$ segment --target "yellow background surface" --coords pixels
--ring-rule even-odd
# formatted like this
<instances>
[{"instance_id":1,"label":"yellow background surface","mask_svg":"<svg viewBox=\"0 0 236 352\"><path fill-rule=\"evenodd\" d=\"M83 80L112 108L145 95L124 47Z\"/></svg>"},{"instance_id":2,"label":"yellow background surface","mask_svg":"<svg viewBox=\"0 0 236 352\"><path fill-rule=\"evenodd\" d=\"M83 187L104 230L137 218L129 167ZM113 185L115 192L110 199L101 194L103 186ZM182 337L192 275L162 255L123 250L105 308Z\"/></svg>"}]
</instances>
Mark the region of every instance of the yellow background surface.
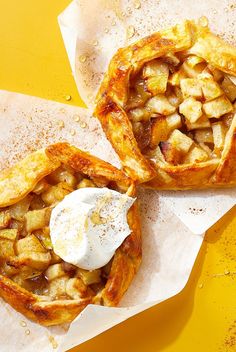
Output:
<instances>
[{"instance_id":1,"label":"yellow background surface","mask_svg":"<svg viewBox=\"0 0 236 352\"><path fill-rule=\"evenodd\" d=\"M78 347L72 351L89 352L93 351L152 352L218 352L236 351L236 221L236 208L234 208L219 222L209 230L187 285L181 293L163 303L136 316ZM1 7L0 12L0 89L4 89L37 96L65 103L65 95L72 95L71 104L83 106L75 85L57 22L57 16L70 1L66 0L0 0Z\"/></svg>"}]
</instances>

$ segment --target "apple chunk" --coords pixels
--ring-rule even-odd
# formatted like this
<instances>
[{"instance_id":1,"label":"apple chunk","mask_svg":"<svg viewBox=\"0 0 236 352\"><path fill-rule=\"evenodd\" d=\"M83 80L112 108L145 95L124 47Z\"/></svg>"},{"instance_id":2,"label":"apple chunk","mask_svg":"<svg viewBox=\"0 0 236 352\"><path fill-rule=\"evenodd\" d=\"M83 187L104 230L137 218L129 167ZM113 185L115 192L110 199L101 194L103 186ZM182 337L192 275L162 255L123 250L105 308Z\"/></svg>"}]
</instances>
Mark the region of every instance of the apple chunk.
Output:
<instances>
[{"instance_id":1,"label":"apple chunk","mask_svg":"<svg viewBox=\"0 0 236 352\"><path fill-rule=\"evenodd\" d=\"M187 120L191 123L195 123L202 115L202 106L201 102L198 101L192 97L189 97L182 102L179 107L179 112L184 115Z\"/></svg>"},{"instance_id":2,"label":"apple chunk","mask_svg":"<svg viewBox=\"0 0 236 352\"><path fill-rule=\"evenodd\" d=\"M167 64L159 60L153 60L145 65L143 71L143 76L146 80L146 84L149 92L150 92L154 95L161 93L164 93L166 90L168 79L169 73L169 69Z\"/></svg>"}]
</instances>

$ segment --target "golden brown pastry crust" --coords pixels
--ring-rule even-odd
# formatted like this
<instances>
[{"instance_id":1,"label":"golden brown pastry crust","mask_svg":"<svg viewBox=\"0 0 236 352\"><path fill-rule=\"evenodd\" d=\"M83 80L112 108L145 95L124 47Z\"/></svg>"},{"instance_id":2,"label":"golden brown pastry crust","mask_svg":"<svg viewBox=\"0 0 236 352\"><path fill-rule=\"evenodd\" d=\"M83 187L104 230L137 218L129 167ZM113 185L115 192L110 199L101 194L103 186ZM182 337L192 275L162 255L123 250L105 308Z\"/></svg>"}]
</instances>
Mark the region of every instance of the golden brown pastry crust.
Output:
<instances>
[{"instance_id":1,"label":"golden brown pastry crust","mask_svg":"<svg viewBox=\"0 0 236 352\"><path fill-rule=\"evenodd\" d=\"M159 58L168 53L177 53L182 50L202 58L208 63L226 73L236 76L236 48L231 46L215 35L211 33L208 27L201 26L192 21L186 21L169 29L155 33L125 48L119 49L112 59L97 96L97 105L95 111L95 115L100 121L107 136L120 158L124 169L130 177L148 187L156 189L170 189L175 190L214 187L228 187L236 184L236 172L234 152L235 148L235 138L236 128L235 123L232 124L231 131L227 133L224 150L218 161L214 160L192 164L191 167L183 165L172 166L161 163L155 164L143 155L134 136L131 123L125 110L128 97L130 82L144 65L151 60Z\"/></svg>"},{"instance_id":2,"label":"golden brown pastry crust","mask_svg":"<svg viewBox=\"0 0 236 352\"><path fill-rule=\"evenodd\" d=\"M100 304L109 306L113 306L117 305L129 286L133 278L139 267L141 260L141 233L138 208L136 201L129 211L127 217L128 223L132 231L115 253L108 279L104 288L97 296L76 300L63 300L45 301L35 294L24 289L7 277L0 275L0 296L14 308L29 318L43 325L48 326L70 322L90 303ZM31 154L10 169L3 171L0 175L1 185L10 189L5 191L4 196L1 200L0 207L4 207L20 200L30 193L38 181L63 164L90 177L101 181L105 179L112 183L116 184L120 190L125 191L131 196L135 196L135 186L132 180L125 175L122 171L107 163L66 143L58 143ZM17 189L11 186L18 183ZM20 182L23 182L23 191L20 186ZM33 164L33 172L30 168Z\"/></svg>"}]
</instances>

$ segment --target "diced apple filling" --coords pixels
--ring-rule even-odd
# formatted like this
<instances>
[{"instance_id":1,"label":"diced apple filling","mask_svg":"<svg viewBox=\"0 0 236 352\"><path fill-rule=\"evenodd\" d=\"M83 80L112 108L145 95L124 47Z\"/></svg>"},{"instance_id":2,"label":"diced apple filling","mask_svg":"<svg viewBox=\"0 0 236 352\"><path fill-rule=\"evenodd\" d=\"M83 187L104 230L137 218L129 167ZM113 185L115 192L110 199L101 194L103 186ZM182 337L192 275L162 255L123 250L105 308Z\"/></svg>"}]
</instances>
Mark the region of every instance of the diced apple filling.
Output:
<instances>
[{"instance_id":1,"label":"diced apple filling","mask_svg":"<svg viewBox=\"0 0 236 352\"><path fill-rule=\"evenodd\" d=\"M234 85L233 81L227 76L225 76L223 81L222 83L222 87L226 95L232 103L236 98L236 81Z\"/></svg>"},{"instance_id":2,"label":"diced apple filling","mask_svg":"<svg viewBox=\"0 0 236 352\"><path fill-rule=\"evenodd\" d=\"M185 157L183 161L184 164L199 162L203 162L208 160L208 153L201 148L197 146L194 146Z\"/></svg>"},{"instance_id":3,"label":"diced apple filling","mask_svg":"<svg viewBox=\"0 0 236 352\"><path fill-rule=\"evenodd\" d=\"M161 116L153 121L152 123L151 130L151 135L150 146L151 148L155 148L161 141L165 141L168 138L169 132L167 128L167 124L166 119L164 116Z\"/></svg>"},{"instance_id":4,"label":"diced apple filling","mask_svg":"<svg viewBox=\"0 0 236 352\"><path fill-rule=\"evenodd\" d=\"M189 150L191 147L193 143L193 140L177 129L173 131L168 140L168 142L172 144L175 148L181 152L186 154Z\"/></svg>"},{"instance_id":5,"label":"diced apple filling","mask_svg":"<svg viewBox=\"0 0 236 352\"><path fill-rule=\"evenodd\" d=\"M191 78L195 78L196 77L203 71L206 66L206 64L204 62L197 64L193 66L190 65L187 61L187 60L183 63L182 67L184 71L187 76L187 77Z\"/></svg>"},{"instance_id":6,"label":"diced apple filling","mask_svg":"<svg viewBox=\"0 0 236 352\"><path fill-rule=\"evenodd\" d=\"M217 82L210 78L204 78L200 79L200 82L202 89L203 94L206 101L209 101L214 99L222 95L223 93L222 89L220 87Z\"/></svg>"},{"instance_id":7,"label":"diced apple filling","mask_svg":"<svg viewBox=\"0 0 236 352\"><path fill-rule=\"evenodd\" d=\"M187 75L183 69L184 68L180 68L179 71L177 71L170 75L169 78L168 82L173 86L180 86L180 83L182 79L187 78Z\"/></svg>"},{"instance_id":8,"label":"diced apple filling","mask_svg":"<svg viewBox=\"0 0 236 352\"><path fill-rule=\"evenodd\" d=\"M151 134L150 146L151 148L155 148L161 141L166 141L170 134L174 129L182 127L181 126L181 118L179 114L175 113L166 117L162 116L161 116L157 118L152 121Z\"/></svg>"},{"instance_id":9,"label":"diced apple filling","mask_svg":"<svg viewBox=\"0 0 236 352\"><path fill-rule=\"evenodd\" d=\"M150 111L144 108L137 108L130 110L129 113L130 120L137 122L142 121L146 121L150 119Z\"/></svg>"},{"instance_id":10,"label":"diced apple filling","mask_svg":"<svg viewBox=\"0 0 236 352\"><path fill-rule=\"evenodd\" d=\"M205 62L203 61L205 60L200 57L195 55L191 55L187 57L186 62L189 66L193 68L194 67L199 64Z\"/></svg>"},{"instance_id":11,"label":"diced apple filling","mask_svg":"<svg viewBox=\"0 0 236 352\"><path fill-rule=\"evenodd\" d=\"M225 136L232 123L233 116L236 109L236 77L223 72L209 64L202 58L196 55L191 55L191 51L185 50L176 54L168 53L161 58L155 59L145 64L143 69L135 80L135 85L131 83L131 90L138 92L136 85L139 81L141 92L138 97L144 94L143 104L127 110L128 115L132 123L134 135L141 151L145 153L146 157L156 160L160 163L169 163L173 165L202 162L220 156L224 147Z\"/></svg>"},{"instance_id":12,"label":"diced apple filling","mask_svg":"<svg viewBox=\"0 0 236 352\"><path fill-rule=\"evenodd\" d=\"M45 273L45 275L47 279L49 282L57 278L59 278L65 276L66 274L63 268L63 264L61 263L57 264L56 264L49 266Z\"/></svg>"},{"instance_id":13,"label":"diced apple filling","mask_svg":"<svg viewBox=\"0 0 236 352\"><path fill-rule=\"evenodd\" d=\"M159 60L154 60L145 65L145 66L143 70L143 76L146 80L146 84L149 91L154 95L161 93L164 93L166 90L169 73L169 69L167 64Z\"/></svg>"},{"instance_id":14,"label":"diced apple filling","mask_svg":"<svg viewBox=\"0 0 236 352\"><path fill-rule=\"evenodd\" d=\"M160 144L161 150L163 154L166 161L175 165L178 165L181 161L182 157L187 154L193 144L193 140L178 130L174 130L167 141Z\"/></svg>"},{"instance_id":15,"label":"diced apple filling","mask_svg":"<svg viewBox=\"0 0 236 352\"><path fill-rule=\"evenodd\" d=\"M192 123L187 120L186 121L186 125L188 130L191 131L189 130L194 130L203 128L207 128L211 126L210 123L209 119L204 115L202 115L196 122Z\"/></svg>"},{"instance_id":16,"label":"diced apple filling","mask_svg":"<svg viewBox=\"0 0 236 352\"><path fill-rule=\"evenodd\" d=\"M10 214L6 211L0 211L0 230L5 228L9 225L11 218Z\"/></svg>"},{"instance_id":17,"label":"diced apple filling","mask_svg":"<svg viewBox=\"0 0 236 352\"><path fill-rule=\"evenodd\" d=\"M191 123L195 123L202 115L202 106L201 102L200 102L195 99L191 97L190 97L182 101L184 102L180 104L179 109L180 113L184 115L187 120Z\"/></svg>"},{"instance_id":18,"label":"diced apple filling","mask_svg":"<svg viewBox=\"0 0 236 352\"><path fill-rule=\"evenodd\" d=\"M193 97L200 98L202 95L202 89L199 80L192 78L185 78L187 79L182 79L180 83L180 87L184 98L187 98L191 96Z\"/></svg>"},{"instance_id":19,"label":"diced apple filling","mask_svg":"<svg viewBox=\"0 0 236 352\"><path fill-rule=\"evenodd\" d=\"M175 107L169 103L169 102L165 95L159 94L149 100L148 101L146 104L146 108L151 109L149 110L153 113L157 113L163 115L169 115L175 112Z\"/></svg>"},{"instance_id":20,"label":"diced apple filling","mask_svg":"<svg viewBox=\"0 0 236 352\"><path fill-rule=\"evenodd\" d=\"M199 143L214 143L212 130L211 128L207 128L205 129L199 129L195 131L194 135L194 139Z\"/></svg>"},{"instance_id":21,"label":"diced apple filling","mask_svg":"<svg viewBox=\"0 0 236 352\"><path fill-rule=\"evenodd\" d=\"M220 97L215 99L215 100L207 102L203 104L203 110L208 117L211 118L219 118L223 115L227 113L232 112L233 108L232 104L231 103L228 98L224 96L220 96Z\"/></svg>"},{"instance_id":22,"label":"diced apple filling","mask_svg":"<svg viewBox=\"0 0 236 352\"><path fill-rule=\"evenodd\" d=\"M212 124L212 128L214 141L214 152L218 155L221 153L224 147L225 137L226 133L226 129L223 123L221 122L217 122Z\"/></svg>"}]
</instances>

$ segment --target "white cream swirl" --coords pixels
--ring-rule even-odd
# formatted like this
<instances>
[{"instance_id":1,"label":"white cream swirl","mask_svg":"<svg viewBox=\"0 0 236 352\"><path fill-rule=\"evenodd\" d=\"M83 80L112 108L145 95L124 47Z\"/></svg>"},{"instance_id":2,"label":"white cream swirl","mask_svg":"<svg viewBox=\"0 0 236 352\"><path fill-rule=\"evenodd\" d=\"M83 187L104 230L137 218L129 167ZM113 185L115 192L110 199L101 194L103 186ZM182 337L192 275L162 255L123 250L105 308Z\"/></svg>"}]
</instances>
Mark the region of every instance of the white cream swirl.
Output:
<instances>
[{"instance_id":1,"label":"white cream swirl","mask_svg":"<svg viewBox=\"0 0 236 352\"><path fill-rule=\"evenodd\" d=\"M66 196L52 211L50 223L50 234L54 252L65 261L83 269L92 270L99 268L108 263L113 256L116 250L130 233L131 231L127 222L127 212L136 199L107 188L83 188L75 191Z\"/></svg>"}]
</instances>

